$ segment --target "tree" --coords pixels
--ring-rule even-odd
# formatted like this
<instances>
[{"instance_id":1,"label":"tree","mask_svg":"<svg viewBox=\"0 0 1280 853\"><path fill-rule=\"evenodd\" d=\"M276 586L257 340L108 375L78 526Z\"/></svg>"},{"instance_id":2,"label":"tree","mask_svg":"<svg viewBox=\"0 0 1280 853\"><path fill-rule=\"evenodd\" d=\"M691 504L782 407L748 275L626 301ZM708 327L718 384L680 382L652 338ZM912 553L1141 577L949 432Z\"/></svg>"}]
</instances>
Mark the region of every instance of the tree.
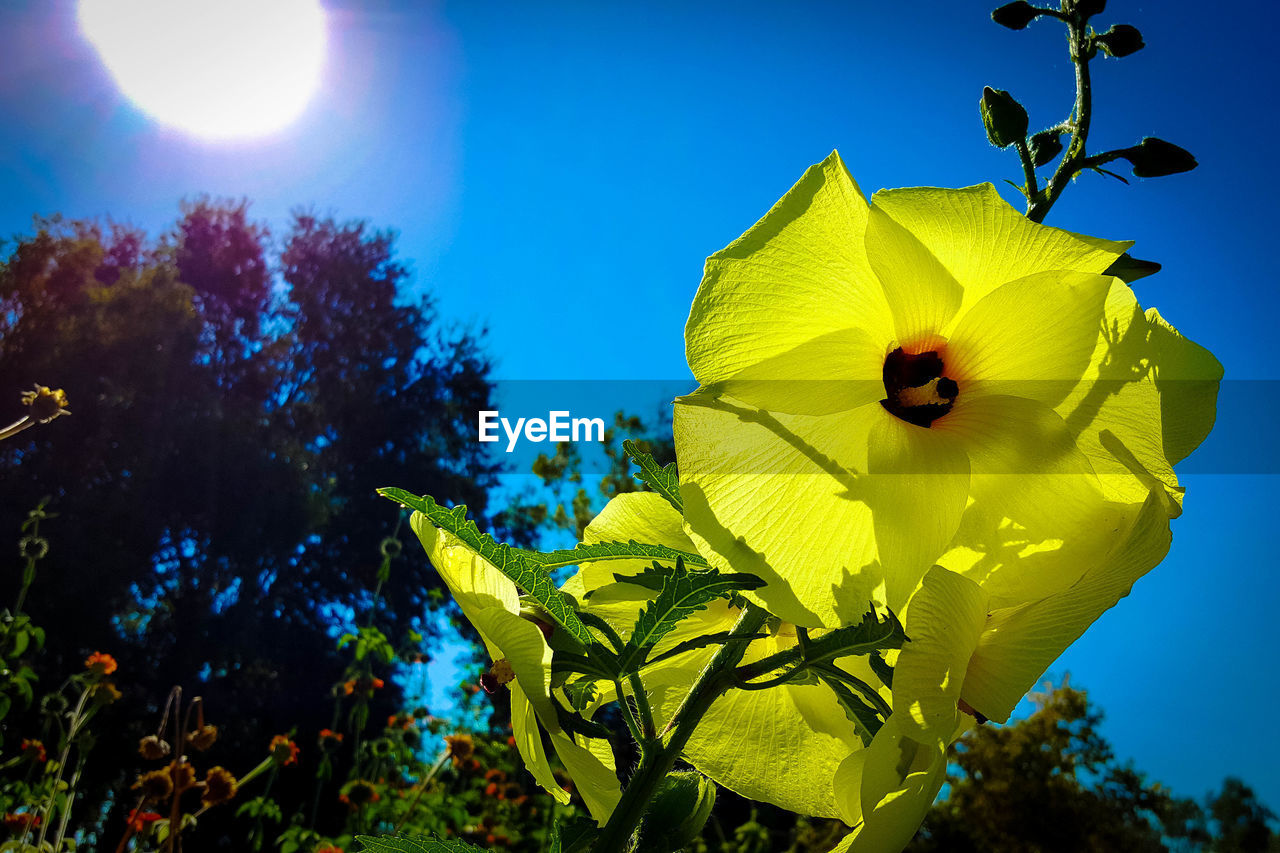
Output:
<instances>
[{"instance_id":1,"label":"tree","mask_svg":"<svg viewBox=\"0 0 1280 853\"><path fill-rule=\"evenodd\" d=\"M978 725L958 742L948 797L936 804L909 849L913 851L1060 851L1097 850L1157 851L1201 848L1209 839L1200 809L1193 800L1180 799L1127 764L1119 764L1108 742L1097 732L1102 713L1089 704L1086 692L1064 685L1035 696L1038 708L1029 718L1007 726Z\"/></svg>"},{"instance_id":2,"label":"tree","mask_svg":"<svg viewBox=\"0 0 1280 853\"><path fill-rule=\"evenodd\" d=\"M67 390L75 415L0 444L0 530L15 536L26 512L46 494L57 517L41 528L53 544L25 608L49 633L43 677L55 684L94 650L110 650L118 657L126 700L113 710L115 731L97 745L83 788L121 790L130 780L106 772L135 765L132 753L173 683L202 694L221 726L218 760L230 767L256 764L275 731L316 729L331 724L333 686L343 671L331 634L379 585L380 543L397 528L398 510L373 494L376 487L400 482L457 499L483 515L494 474L472 439L473 412L489 406L488 364L475 334L443 325L429 300L409 301L405 292L408 270L395 256L395 234L297 213L276 255L266 228L249 220L247 204L200 200L184 205L175 228L154 242L135 229L48 218L13 243L0 270L0 378L0 406L18 407L19 391L38 381ZM392 563L394 597L378 596L378 619L398 642L416 627L436 581L425 560L410 550Z\"/></svg>"}]
</instances>

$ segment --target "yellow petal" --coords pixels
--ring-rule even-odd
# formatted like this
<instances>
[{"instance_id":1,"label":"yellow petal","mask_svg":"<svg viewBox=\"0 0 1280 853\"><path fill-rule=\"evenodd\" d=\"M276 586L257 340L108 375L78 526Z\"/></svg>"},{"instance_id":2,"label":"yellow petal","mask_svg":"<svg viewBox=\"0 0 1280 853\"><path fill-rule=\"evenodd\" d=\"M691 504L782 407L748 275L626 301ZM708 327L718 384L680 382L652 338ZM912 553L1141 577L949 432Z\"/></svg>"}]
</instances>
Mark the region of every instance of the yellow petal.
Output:
<instances>
[{"instance_id":1,"label":"yellow petal","mask_svg":"<svg viewBox=\"0 0 1280 853\"><path fill-rule=\"evenodd\" d=\"M785 621L810 627L835 627L859 619L872 599L897 608L946 546L964 505L967 464L953 437L902 423L877 404L830 416L775 416L729 401L690 397L677 401L674 426L688 533L700 550L717 569L757 573L768 585L749 595Z\"/></svg>"},{"instance_id":2,"label":"yellow petal","mask_svg":"<svg viewBox=\"0 0 1280 853\"><path fill-rule=\"evenodd\" d=\"M1053 405L1061 401L1086 373L1103 329L1105 299L1113 281L1110 277L1076 273L1049 272L1032 275L1001 285L960 316L948 341L944 357L947 375L958 382L961 399L981 393L1001 394L1030 398Z\"/></svg>"},{"instance_id":3,"label":"yellow petal","mask_svg":"<svg viewBox=\"0 0 1280 853\"><path fill-rule=\"evenodd\" d=\"M960 189L912 188L883 190L875 194L872 203L914 234L964 288L961 314L1000 285L1031 274L1055 270L1068 270L1100 274L1133 244L1103 240L1033 223L1003 200L990 183Z\"/></svg>"},{"instance_id":4,"label":"yellow petal","mask_svg":"<svg viewBox=\"0 0 1280 853\"><path fill-rule=\"evenodd\" d=\"M904 615L904 627L909 638L896 661L893 682L893 716L903 718L898 722L903 732L921 742L946 740L957 725L957 706L969 662L986 622L988 597L976 583L937 566L929 570L919 590L913 595Z\"/></svg>"},{"instance_id":5,"label":"yellow petal","mask_svg":"<svg viewBox=\"0 0 1280 853\"><path fill-rule=\"evenodd\" d=\"M932 348L929 344L945 331L961 305L963 293L962 287L924 245L913 234L876 207L871 207L865 238L868 261L880 281L893 316L896 334L895 343L914 353Z\"/></svg>"},{"instance_id":6,"label":"yellow petal","mask_svg":"<svg viewBox=\"0 0 1280 853\"><path fill-rule=\"evenodd\" d=\"M867 202L834 151L825 161L810 168L799 181L759 222L732 244L709 258L686 327L686 355L695 377L704 385L725 380L756 364L782 354L823 335L855 328L870 330L887 341L892 326L881 288L867 264L862 242L867 216Z\"/></svg>"},{"instance_id":7,"label":"yellow petal","mask_svg":"<svg viewBox=\"0 0 1280 853\"><path fill-rule=\"evenodd\" d=\"M839 817L831 782L843 758L864 747L832 692L822 684L785 686L756 691L730 690L712 704L685 749L685 758L708 777L741 795L810 816ZM794 645L794 636L754 642L743 662L747 663ZM669 696L662 712L664 718L674 710L669 704L680 697L678 691ZM685 675L686 691L694 673Z\"/></svg>"},{"instance_id":8,"label":"yellow petal","mask_svg":"<svg viewBox=\"0 0 1280 853\"><path fill-rule=\"evenodd\" d=\"M1064 590L1114 542L1115 531L1123 528L1126 507L1106 501L1087 460L1059 415L1043 404L1021 397L990 396L959 400L952 412L935 423L934 429L954 433L962 439L971 464L970 501L950 548L937 562L983 586L995 607L1011 606Z\"/></svg>"},{"instance_id":9,"label":"yellow petal","mask_svg":"<svg viewBox=\"0 0 1280 853\"><path fill-rule=\"evenodd\" d=\"M1152 309L1144 314L1130 287L1116 280L1108 294L1106 331L1095 350L1087 376L1056 408L1076 436L1077 443L1090 460L1108 496L1118 501L1141 502L1158 483L1167 489L1171 517L1180 514L1181 491L1173 467L1203 440L1214 422L1216 395L1223 368L1208 351L1183 337Z\"/></svg>"},{"instance_id":10,"label":"yellow petal","mask_svg":"<svg viewBox=\"0 0 1280 853\"><path fill-rule=\"evenodd\" d=\"M1128 594L1134 582L1161 561L1168 550L1171 536L1163 499L1154 493L1131 518L1126 534L1103 559L1095 563L1070 588L1047 598L1013 608L997 610L990 615L967 671L963 691L964 700L983 715L1000 722L1007 720L1015 705L1059 655L1103 613Z\"/></svg>"},{"instance_id":11,"label":"yellow petal","mask_svg":"<svg viewBox=\"0 0 1280 853\"><path fill-rule=\"evenodd\" d=\"M582 798L592 816L603 827L620 799L621 791L610 746L604 739L592 739L574 736L559 729L549 732L551 742L573 781L575 788Z\"/></svg>"},{"instance_id":12,"label":"yellow petal","mask_svg":"<svg viewBox=\"0 0 1280 853\"><path fill-rule=\"evenodd\" d=\"M862 329L852 328L826 334L746 368L727 380L700 389L703 393L722 394L759 408L778 413L819 415L841 412L884 398L883 366L889 342Z\"/></svg>"}]
</instances>

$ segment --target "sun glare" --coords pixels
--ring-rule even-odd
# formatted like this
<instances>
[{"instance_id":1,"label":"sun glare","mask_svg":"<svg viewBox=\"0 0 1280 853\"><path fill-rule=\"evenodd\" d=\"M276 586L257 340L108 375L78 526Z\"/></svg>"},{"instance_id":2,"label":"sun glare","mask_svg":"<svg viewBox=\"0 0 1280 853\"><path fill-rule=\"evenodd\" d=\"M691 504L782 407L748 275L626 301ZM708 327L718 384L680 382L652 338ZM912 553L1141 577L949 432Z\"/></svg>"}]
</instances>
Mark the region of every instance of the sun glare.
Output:
<instances>
[{"instance_id":1,"label":"sun glare","mask_svg":"<svg viewBox=\"0 0 1280 853\"><path fill-rule=\"evenodd\" d=\"M285 127L300 115L318 86L325 55L325 16L317 0L79 0L79 23L124 94L154 120L203 138L222 139L262 136Z\"/></svg>"}]
</instances>

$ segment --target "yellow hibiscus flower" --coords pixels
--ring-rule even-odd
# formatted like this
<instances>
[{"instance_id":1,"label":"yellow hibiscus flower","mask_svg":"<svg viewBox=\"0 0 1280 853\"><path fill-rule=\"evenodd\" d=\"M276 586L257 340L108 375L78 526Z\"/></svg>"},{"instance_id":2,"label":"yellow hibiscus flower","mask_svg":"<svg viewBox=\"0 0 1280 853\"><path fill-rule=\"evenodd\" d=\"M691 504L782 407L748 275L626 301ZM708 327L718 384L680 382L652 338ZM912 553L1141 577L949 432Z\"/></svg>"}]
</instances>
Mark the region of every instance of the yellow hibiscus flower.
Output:
<instances>
[{"instance_id":1,"label":"yellow hibiscus flower","mask_svg":"<svg viewBox=\"0 0 1280 853\"><path fill-rule=\"evenodd\" d=\"M859 617L873 600L899 611L935 562L981 583L995 607L1010 607L1067 590L1109 550L1153 487L1162 495L1167 517L1180 512L1180 492L1171 466L1197 446L1211 426L1220 365L1152 312L1142 312L1127 284L1103 273L1129 246L1031 223L1001 200L990 184L961 190L910 189L881 192L867 203L836 153L814 167L744 236L710 258L686 328L687 358L701 388L677 401L674 425L688 535L716 567L757 574L769 584L747 596L795 625L836 627Z\"/></svg>"},{"instance_id":2,"label":"yellow hibiscus flower","mask_svg":"<svg viewBox=\"0 0 1280 853\"><path fill-rule=\"evenodd\" d=\"M432 526L421 513L413 513L411 525L466 618L475 627L495 665L493 670L510 691L512 732L523 761L537 782L561 803L568 803L571 795L557 783L543 746L539 723L545 729L556 752L564 764L593 817L602 825L609 817L621 794L609 745L602 740L586 738L566 732L560 727L550 694L552 652L539 625L521 616L517 585L452 534Z\"/></svg>"}]
</instances>

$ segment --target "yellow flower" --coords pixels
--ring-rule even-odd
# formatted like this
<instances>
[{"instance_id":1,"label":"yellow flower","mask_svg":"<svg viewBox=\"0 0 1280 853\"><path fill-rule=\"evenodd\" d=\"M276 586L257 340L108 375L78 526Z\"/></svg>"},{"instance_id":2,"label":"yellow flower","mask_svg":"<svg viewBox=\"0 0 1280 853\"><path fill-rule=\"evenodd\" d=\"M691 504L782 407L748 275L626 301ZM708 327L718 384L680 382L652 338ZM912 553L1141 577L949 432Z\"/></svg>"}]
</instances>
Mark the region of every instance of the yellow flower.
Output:
<instances>
[{"instance_id":1,"label":"yellow flower","mask_svg":"<svg viewBox=\"0 0 1280 853\"><path fill-rule=\"evenodd\" d=\"M561 803L567 803L571 795L556 782L544 748L539 723L545 729L558 756L569 771L590 812L603 825L621 795L609 745L602 740L585 738L562 730L550 694L552 651L538 625L520 616L519 590L512 581L453 535L431 525L421 513L414 513L410 525L422 542L432 562L465 615L478 632L493 662L505 660L513 677L505 686L510 690L512 732L523 761L537 782Z\"/></svg>"},{"instance_id":2,"label":"yellow flower","mask_svg":"<svg viewBox=\"0 0 1280 853\"><path fill-rule=\"evenodd\" d=\"M686 328L687 357L701 388L676 402L675 431L688 533L717 568L758 574L769 585L747 595L790 623L834 627L860 617L870 599L900 610L932 564L942 564L982 584L996 607L1012 606L1063 591L1106 554L1152 490L1160 494L1169 517L1180 512L1180 492L1171 466L1195 448L1212 424L1220 366L1207 352L1183 338L1153 311L1143 312L1125 283L1103 273L1128 246L1033 224L1002 201L990 184L961 190L910 189L881 192L868 204L835 153L811 170L744 236L710 258Z\"/></svg>"}]
</instances>

